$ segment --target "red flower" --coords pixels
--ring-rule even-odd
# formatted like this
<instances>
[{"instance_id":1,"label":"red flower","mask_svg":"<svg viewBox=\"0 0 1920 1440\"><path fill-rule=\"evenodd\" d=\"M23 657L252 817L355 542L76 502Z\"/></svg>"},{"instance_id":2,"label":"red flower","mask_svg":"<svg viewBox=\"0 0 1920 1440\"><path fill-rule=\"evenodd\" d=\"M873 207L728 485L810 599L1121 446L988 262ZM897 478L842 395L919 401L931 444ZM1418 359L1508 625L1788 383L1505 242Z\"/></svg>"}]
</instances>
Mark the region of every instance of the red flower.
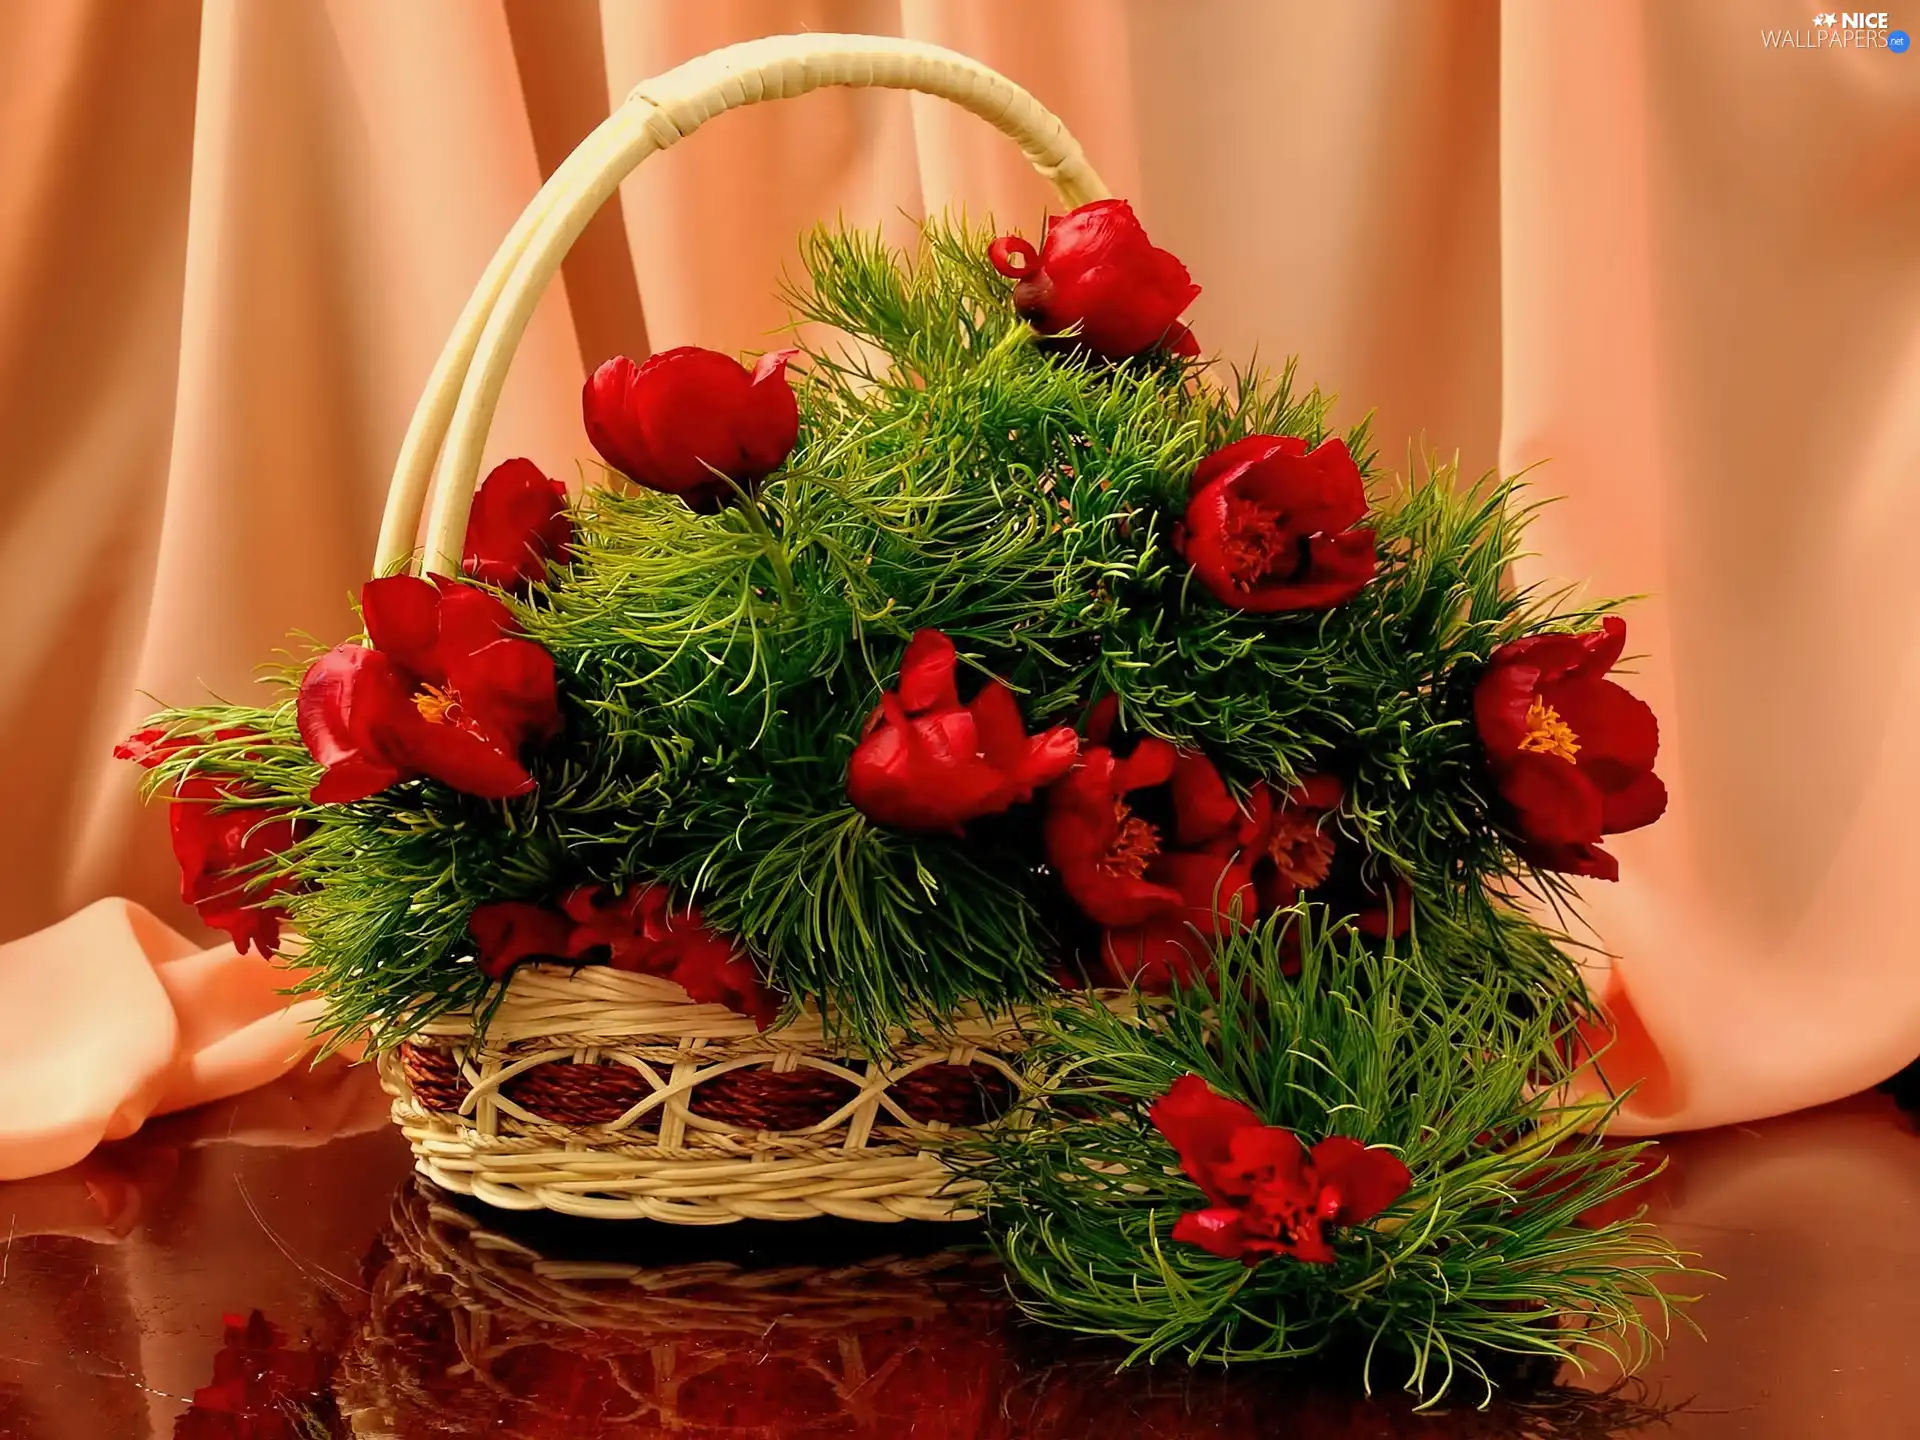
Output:
<instances>
[{"instance_id":1,"label":"red flower","mask_svg":"<svg viewBox=\"0 0 1920 1440\"><path fill-rule=\"evenodd\" d=\"M997 680L989 682L969 704L960 705L956 682L957 656L952 642L938 630L917 631L902 657L898 690L884 693L850 759L847 786L850 803L877 824L908 831L957 831L968 819L1003 812L1068 771L1078 752L1078 738L1070 727L1059 726L1030 737L1011 692Z\"/></svg>"},{"instance_id":2,"label":"red flower","mask_svg":"<svg viewBox=\"0 0 1920 1440\"><path fill-rule=\"evenodd\" d=\"M762 356L751 372L727 355L697 347L679 347L655 355L639 366L623 355L604 362L587 381L583 392L584 422L590 440L608 464L642 486L682 497L693 509L715 509L733 496L729 480L745 488L778 468L798 441L799 408L784 372L793 349Z\"/></svg>"},{"instance_id":3,"label":"red flower","mask_svg":"<svg viewBox=\"0 0 1920 1440\"><path fill-rule=\"evenodd\" d=\"M1258 613L1326 609L1353 599L1376 572L1374 531L1352 528L1368 511L1360 471L1340 438L1328 439L1310 452L1299 437L1254 435L1224 447L1202 460L1191 480L1191 496L1181 532L1181 544L1198 580L1223 604Z\"/></svg>"},{"instance_id":4,"label":"red flower","mask_svg":"<svg viewBox=\"0 0 1920 1440\"><path fill-rule=\"evenodd\" d=\"M1275 804L1266 796L1263 807L1265 823L1257 840L1256 879L1263 911L1292 905L1304 894L1320 888L1333 874L1339 834L1331 819L1344 799L1344 785L1335 775L1315 774L1305 778Z\"/></svg>"},{"instance_id":5,"label":"red flower","mask_svg":"<svg viewBox=\"0 0 1920 1440\"><path fill-rule=\"evenodd\" d=\"M735 944L709 930L697 908L674 908L664 885L637 885L623 892L592 884L570 890L559 909L523 902L496 902L476 907L468 919L481 971L497 981L522 961L540 958L584 964L605 963L611 968L661 977L680 985L694 1002L721 1004L752 1017L762 1030L778 1015L780 999L764 986L753 963Z\"/></svg>"},{"instance_id":6,"label":"red flower","mask_svg":"<svg viewBox=\"0 0 1920 1440\"><path fill-rule=\"evenodd\" d=\"M1151 1120L1173 1146L1185 1171L1207 1196L1209 1207L1180 1216L1171 1237L1252 1265L1267 1253L1289 1254L1302 1261L1328 1264L1336 1258L1327 1230L1365 1224L1401 1198L1411 1186L1411 1173L1396 1154L1345 1136L1329 1136L1307 1151L1293 1132L1263 1124L1248 1106L1215 1093L1199 1076L1190 1074L1175 1082L1150 1110Z\"/></svg>"},{"instance_id":7,"label":"red flower","mask_svg":"<svg viewBox=\"0 0 1920 1440\"><path fill-rule=\"evenodd\" d=\"M1659 818L1666 806L1666 789L1652 769L1658 751L1658 726L1651 708L1605 676L1625 647L1626 626L1619 617L1607 617L1599 630L1576 635L1539 635L1508 643L1494 653L1474 692L1475 718L1493 776L1522 841L1521 854L1543 868L1611 880L1618 879L1618 862L1597 844L1604 835L1639 829Z\"/></svg>"},{"instance_id":8,"label":"red flower","mask_svg":"<svg viewBox=\"0 0 1920 1440\"><path fill-rule=\"evenodd\" d=\"M502 901L478 905L469 916L468 929L475 942L479 967L489 978L499 980L521 962L534 959L565 960L571 958L572 921L566 915L542 905L518 901Z\"/></svg>"},{"instance_id":9,"label":"red flower","mask_svg":"<svg viewBox=\"0 0 1920 1440\"><path fill-rule=\"evenodd\" d=\"M240 952L252 948L267 958L277 953L285 909L267 902L269 897L291 893L296 887L291 877L271 872L271 862L312 828L296 820L286 808L254 805L223 808L257 794L241 783L195 773L178 782L169 815L172 845L181 873L181 899L195 906L204 924L227 932Z\"/></svg>"},{"instance_id":10,"label":"red flower","mask_svg":"<svg viewBox=\"0 0 1920 1440\"><path fill-rule=\"evenodd\" d=\"M574 527L566 512L567 497L564 485L546 476L531 460L520 458L503 462L488 474L474 497L463 546L463 571L471 578L512 591L547 578L548 565L568 560Z\"/></svg>"},{"instance_id":11,"label":"red flower","mask_svg":"<svg viewBox=\"0 0 1920 1440\"><path fill-rule=\"evenodd\" d=\"M1050 789L1043 833L1051 866L1082 911L1105 928L1100 956L1113 982L1159 992L1205 979L1211 972L1211 943L1255 920L1258 910L1247 848L1261 834L1261 819L1235 801L1212 763L1196 752L1181 752L1157 738L1146 737L1122 759L1103 742L1086 748L1078 765ZM1110 740L1117 708L1105 699L1091 709L1086 725L1091 739Z\"/></svg>"},{"instance_id":12,"label":"red flower","mask_svg":"<svg viewBox=\"0 0 1920 1440\"><path fill-rule=\"evenodd\" d=\"M1135 792L1166 784L1172 777L1177 756L1172 745L1151 736L1140 741L1129 755L1120 759L1103 745L1083 750L1078 764L1049 790L1043 830L1049 861L1070 896L1091 919L1106 926L1132 926L1186 905L1182 892L1148 878L1149 869L1162 852L1162 830L1136 813L1127 798Z\"/></svg>"},{"instance_id":13,"label":"red flower","mask_svg":"<svg viewBox=\"0 0 1920 1440\"><path fill-rule=\"evenodd\" d=\"M269 863L312 829L309 823L296 821L287 808L237 803L261 798L260 792L239 779L195 772L177 781L168 818L172 845L181 873L181 899L195 907L206 925L226 931L242 953L250 947L266 958L277 952L285 909L264 902L297 888L291 877L272 873ZM256 733L244 727L224 728L207 737L168 734L161 728L149 726L116 745L114 755L152 769L177 751L196 745L237 739Z\"/></svg>"},{"instance_id":14,"label":"red flower","mask_svg":"<svg viewBox=\"0 0 1920 1440\"><path fill-rule=\"evenodd\" d=\"M1344 785L1335 775L1315 774L1306 777L1274 805L1269 796L1257 793L1254 798L1261 825L1252 849L1255 881L1263 913L1294 904L1304 896L1323 903L1337 916L1351 916L1358 932L1376 939L1403 936L1411 926L1413 898L1409 882L1342 835L1331 819L1344 799ZM1297 973L1300 964L1298 935L1287 933L1285 973Z\"/></svg>"},{"instance_id":15,"label":"red flower","mask_svg":"<svg viewBox=\"0 0 1920 1440\"><path fill-rule=\"evenodd\" d=\"M1151 869L1155 879L1176 891L1182 899L1178 907L1155 914L1135 925L1108 929L1102 939L1102 957L1112 981L1120 985L1135 985L1150 993L1167 993L1177 984L1190 987L1212 974L1211 944L1248 925L1259 913L1250 866L1243 861L1206 852L1175 852L1159 856Z\"/></svg>"},{"instance_id":16,"label":"red flower","mask_svg":"<svg viewBox=\"0 0 1920 1440\"><path fill-rule=\"evenodd\" d=\"M1000 273L1018 281L1013 292L1016 311L1044 334L1055 335L1077 326L1073 339L1092 353L1119 360L1159 346L1186 357L1198 354L1192 335L1178 319L1200 292L1183 264L1171 253L1152 245L1127 201L1110 199L1084 204L1063 217L1049 218L1040 250L1019 236L1002 236L991 243L989 257Z\"/></svg>"},{"instance_id":17,"label":"red flower","mask_svg":"<svg viewBox=\"0 0 1920 1440\"><path fill-rule=\"evenodd\" d=\"M539 644L512 635L512 615L496 598L474 587L396 576L368 582L361 590L362 609L373 649L351 641L336 647L310 665L301 683L297 707L298 729L312 756L328 770L311 794L314 802L331 803L363 799L405 779L426 775L465 793L495 800L523 794L535 784L519 758L527 744L557 735L561 725L552 658Z\"/></svg>"}]
</instances>

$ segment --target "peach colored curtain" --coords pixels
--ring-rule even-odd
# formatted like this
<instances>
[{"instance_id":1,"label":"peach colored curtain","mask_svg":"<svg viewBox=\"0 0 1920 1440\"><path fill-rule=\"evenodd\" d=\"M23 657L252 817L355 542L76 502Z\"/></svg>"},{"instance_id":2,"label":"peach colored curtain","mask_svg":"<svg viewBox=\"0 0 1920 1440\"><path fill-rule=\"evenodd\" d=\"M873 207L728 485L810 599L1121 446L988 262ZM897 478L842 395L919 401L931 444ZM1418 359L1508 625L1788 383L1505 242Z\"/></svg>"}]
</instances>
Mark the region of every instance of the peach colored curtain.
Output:
<instances>
[{"instance_id":1,"label":"peach colored curtain","mask_svg":"<svg viewBox=\"0 0 1920 1440\"><path fill-rule=\"evenodd\" d=\"M637 80L707 48L781 28L908 33L978 54L1043 96L1206 288L1194 315L1204 342L1231 358L1293 354L1356 415L1373 408L1384 455L1457 447L1466 470L1532 465L1565 501L1541 522L1533 573L1651 597L1632 613L1641 688L1663 716L1670 817L1619 842L1626 880L1592 888L1590 915L1617 963L1602 984L1624 1026L1615 1078L1641 1080L1633 1123L1658 1130L1757 1116L1850 1092L1920 1054L1920 973L1904 912L1916 846L1916 566L1902 553L1920 513L1920 57L1767 48L1763 28L1806 28L1800 0L1300 3L1296 0L704 0L147 0L48 0L0 9L0 433L8 441L0 540L13 615L0 656L0 751L11 823L0 830L0 939L46 926L104 894L130 895L182 925L160 813L143 811L107 748L154 696L236 695L289 628L337 638L371 550L385 475L416 391L474 276L544 172ZM732 114L645 167L588 233L528 333L493 436L493 458L522 453L569 477L587 453L576 416L583 365L651 343L759 347L780 318L772 289L803 226L836 215L904 237L917 216L954 205L1032 226L1046 193L989 129L928 99L839 91Z\"/></svg>"}]
</instances>

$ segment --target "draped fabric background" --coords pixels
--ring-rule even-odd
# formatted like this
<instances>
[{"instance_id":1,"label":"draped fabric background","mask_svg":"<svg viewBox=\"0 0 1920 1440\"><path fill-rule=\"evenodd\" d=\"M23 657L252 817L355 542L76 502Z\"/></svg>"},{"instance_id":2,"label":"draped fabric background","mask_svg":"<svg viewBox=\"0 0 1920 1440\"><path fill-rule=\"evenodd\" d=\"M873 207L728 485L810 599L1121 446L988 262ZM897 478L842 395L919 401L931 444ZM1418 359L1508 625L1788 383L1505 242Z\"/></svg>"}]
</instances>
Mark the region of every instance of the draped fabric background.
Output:
<instances>
[{"instance_id":1,"label":"draped fabric background","mask_svg":"<svg viewBox=\"0 0 1920 1440\"><path fill-rule=\"evenodd\" d=\"M1064 116L1105 176L1206 287L1193 315L1204 344L1230 359L1291 354L1355 416L1373 408L1383 456L1456 447L1467 473L1546 462L1540 483L1567 498L1540 521L1530 573L1648 597L1630 613L1639 689L1662 715L1670 816L1617 842L1625 880L1590 887L1590 918L1617 961L1602 987L1623 1027L1614 1078L1640 1080L1630 1119L1650 1130L1749 1118L1849 1093L1920 1054L1920 972L1907 916L1920 771L1910 718L1920 711L1920 568L1906 555L1920 497L1920 57L1765 48L1763 27L1807 27L1801 0L1490 1L1102 0L406 0L44 0L0 6L0 560L12 612L0 656L0 941L41 928L105 894L129 895L185 928L160 808L144 811L109 746L157 697L237 696L289 629L337 640L372 549L386 475L417 390L473 279L542 176L638 80L713 46L783 29L901 33L954 46L1004 70ZM589 454L577 418L582 370L611 353L686 343L765 349L797 233L836 216L906 238L919 215L957 205L1033 231L1048 196L1003 139L938 100L832 91L730 114L646 166L588 231L528 333L495 428L489 461L521 453L568 477ZM93 1003L146 1003L103 981Z\"/></svg>"}]
</instances>

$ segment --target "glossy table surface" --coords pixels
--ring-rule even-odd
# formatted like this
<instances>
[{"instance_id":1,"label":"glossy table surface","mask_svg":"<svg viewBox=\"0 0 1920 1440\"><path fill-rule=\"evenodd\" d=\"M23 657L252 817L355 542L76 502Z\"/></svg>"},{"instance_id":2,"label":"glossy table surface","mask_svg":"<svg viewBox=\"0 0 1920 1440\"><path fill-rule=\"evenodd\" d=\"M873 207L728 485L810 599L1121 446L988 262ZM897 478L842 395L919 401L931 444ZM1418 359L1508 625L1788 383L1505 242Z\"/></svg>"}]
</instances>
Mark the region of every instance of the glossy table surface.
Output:
<instances>
[{"instance_id":1,"label":"glossy table surface","mask_svg":"<svg viewBox=\"0 0 1920 1440\"><path fill-rule=\"evenodd\" d=\"M543 1222L460 1207L417 1186L369 1073L332 1066L151 1127L59 1175L0 1186L0 1436L7 1440L401 1437L862 1437L1515 1436L1777 1437L1793 1440L1920 1436L1913 1358L1920 1313L1920 1135L1893 1099L1877 1093L1806 1114L1669 1141L1654 1213L1713 1272L1693 1313L1706 1338L1683 1330L1635 1380L1566 1376L1474 1409L1475 1395L1423 1415L1398 1396L1364 1400L1352 1382L1296 1372L1113 1371L1113 1354L1043 1334L1013 1319L988 1261L950 1247L950 1227L671 1228Z\"/></svg>"}]
</instances>

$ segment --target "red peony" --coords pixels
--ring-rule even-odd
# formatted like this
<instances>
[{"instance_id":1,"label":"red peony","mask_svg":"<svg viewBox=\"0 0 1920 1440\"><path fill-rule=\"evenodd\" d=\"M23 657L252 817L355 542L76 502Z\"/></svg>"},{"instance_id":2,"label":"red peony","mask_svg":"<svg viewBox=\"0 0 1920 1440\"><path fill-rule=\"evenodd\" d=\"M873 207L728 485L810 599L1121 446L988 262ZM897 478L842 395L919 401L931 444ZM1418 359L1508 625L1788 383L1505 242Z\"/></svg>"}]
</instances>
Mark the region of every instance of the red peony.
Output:
<instances>
[{"instance_id":1,"label":"red peony","mask_svg":"<svg viewBox=\"0 0 1920 1440\"><path fill-rule=\"evenodd\" d=\"M732 942L709 929L698 909L673 906L665 886L642 884L620 893L599 885L578 886L567 894L559 909L514 900L477 906L468 919L481 971L498 980L523 960L544 959L580 964L605 963L611 968L661 977L680 985L695 1002L721 1004L751 1017L764 1030L778 1014L780 999L764 986L752 961Z\"/></svg>"},{"instance_id":2,"label":"red peony","mask_svg":"<svg viewBox=\"0 0 1920 1440\"><path fill-rule=\"evenodd\" d=\"M429 776L467 794L493 799L521 795L535 786L520 757L527 745L556 735L561 727L552 657L540 645L513 635L514 621L503 604L478 588L398 575L366 583L360 597L372 649L352 641L336 647L310 665L300 685L296 714L301 738L327 772L311 793L319 804L359 800L410 778Z\"/></svg>"},{"instance_id":3,"label":"red peony","mask_svg":"<svg viewBox=\"0 0 1920 1440\"><path fill-rule=\"evenodd\" d=\"M1353 599L1375 574L1377 562L1373 530L1352 528L1367 514L1367 500L1359 470L1342 439L1329 439L1310 451L1299 437L1254 435L1229 445L1203 459L1191 479L1191 496L1181 532L1181 544L1198 580L1223 604L1258 613L1327 609Z\"/></svg>"},{"instance_id":4,"label":"red peony","mask_svg":"<svg viewBox=\"0 0 1920 1440\"><path fill-rule=\"evenodd\" d=\"M475 494L463 545L463 572L473 579L511 591L546 579L549 565L566 563L574 533L564 485L546 475L528 459L508 459L489 473Z\"/></svg>"},{"instance_id":5,"label":"red peony","mask_svg":"<svg viewBox=\"0 0 1920 1440\"><path fill-rule=\"evenodd\" d=\"M1198 353L1191 334L1178 319L1201 291L1177 257L1152 245L1128 202L1110 199L1084 204L1063 217L1049 218L1040 250L1019 236L1003 236L993 241L988 255L998 271L1018 281L1013 292L1016 311L1045 335L1058 335L1073 328L1073 338L1092 353L1118 360L1158 347L1189 357Z\"/></svg>"},{"instance_id":6,"label":"red peony","mask_svg":"<svg viewBox=\"0 0 1920 1440\"><path fill-rule=\"evenodd\" d=\"M1325 904L1337 916L1351 916L1359 933L1378 939L1403 936L1411 926L1413 899L1409 883L1340 833L1332 818L1344 799L1344 785L1335 775L1309 774L1275 804L1268 794L1255 793L1254 800L1259 816L1258 834L1251 847L1255 882L1262 913L1289 906L1306 897ZM1295 973L1300 965L1297 936L1289 933L1286 972Z\"/></svg>"},{"instance_id":7,"label":"red peony","mask_svg":"<svg viewBox=\"0 0 1920 1440\"><path fill-rule=\"evenodd\" d=\"M285 909L265 901L296 889L292 878L271 872L271 862L312 828L281 807L250 805L222 808L253 793L245 785L196 774L179 781L169 815L172 845L181 873L181 899L195 906L204 924L228 932L237 950L244 952L250 947L266 958L277 954Z\"/></svg>"},{"instance_id":8,"label":"red peony","mask_svg":"<svg viewBox=\"0 0 1920 1440\"><path fill-rule=\"evenodd\" d=\"M1172 852L1158 857L1151 870L1156 879L1179 894L1180 904L1133 925L1107 929L1102 940L1102 958L1110 978L1118 985L1135 985L1150 993L1167 993L1177 984L1187 987L1212 975L1212 944L1251 923L1259 914L1251 869L1243 860L1202 852Z\"/></svg>"},{"instance_id":9,"label":"red peony","mask_svg":"<svg viewBox=\"0 0 1920 1440\"><path fill-rule=\"evenodd\" d=\"M238 778L192 772L177 782L169 814L171 841L181 873L181 899L195 906L204 924L227 932L240 952L252 948L265 958L277 954L285 909L264 902L295 890L293 878L271 872L270 863L312 828L283 807L243 803L263 797ZM197 736L169 736L160 728L146 728L116 745L114 755L152 769L176 751L201 742ZM214 731L209 741L229 741L255 733L242 727Z\"/></svg>"},{"instance_id":10,"label":"red peony","mask_svg":"<svg viewBox=\"0 0 1920 1440\"><path fill-rule=\"evenodd\" d=\"M590 441L610 466L642 486L680 496L695 509L715 509L733 496L732 484L747 487L780 467L796 443L799 426L798 405L784 374L792 349L763 356L751 372L730 356L698 347L680 347L660 353L639 365L623 355L604 362L586 382L583 394L584 422Z\"/></svg>"},{"instance_id":11,"label":"red peony","mask_svg":"<svg viewBox=\"0 0 1920 1440\"><path fill-rule=\"evenodd\" d=\"M1657 820L1666 808L1666 788L1652 770L1658 749L1658 725L1651 708L1605 675L1622 653L1627 629L1619 617L1606 617L1600 629L1576 635L1538 635L1512 642L1495 651L1474 693L1475 719L1495 782L1520 837L1523 857L1544 868L1610 880L1618 879L1617 860L1598 846L1602 836L1637 829Z\"/></svg>"},{"instance_id":12,"label":"red peony","mask_svg":"<svg viewBox=\"0 0 1920 1440\"><path fill-rule=\"evenodd\" d=\"M1249 1106L1215 1093L1198 1075L1183 1075L1150 1109L1151 1120L1177 1152L1183 1169L1205 1193L1209 1207L1180 1216L1171 1238L1251 1265L1267 1254L1286 1254L1311 1263L1331 1263L1336 1257L1327 1230L1365 1224L1400 1199L1410 1189L1411 1175L1403 1161L1389 1150L1337 1135L1323 1139L1308 1151L1291 1131L1262 1124Z\"/></svg>"},{"instance_id":13,"label":"red peony","mask_svg":"<svg viewBox=\"0 0 1920 1440\"><path fill-rule=\"evenodd\" d=\"M478 905L469 915L468 930L475 942L480 970L492 979L500 979L522 961L541 959L563 961L571 958L572 921L567 915L543 905L517 901L503 901Z\"/></svg>"},{"instance_id":14,"label":"red peony","mask_svg":"<svg viewBox=\"0 0 1920 1440\"><path fill-rule=\"evenodd\" d=\"M1275 804L1269 796L1262 798L1263 822L1257 843L1256 879L1263 911L1293 905L1302 895L1316 890L1332 876L1340 834L1332 819L1344 799L1344 785L1335 775L1317 774L1306 777Z\"/></svg>"},{"instance_id":15,"label":"red peony","mask_svg":"<svg viewBox=\"0 0 1920 1440\"><path fill-rule=\"evenodd\" d=\"M1091 744L1076 767L1050 789L1043 833L1050 864L1081 911L1105 928L1100 957L1113 982L1159 992L1205 979L1211 972L1211 943L1258 918L1248 847L1259 837L1261 818L1236 802L1212 763L1197 752L1182 752L1155 737L1141 738L1124 758L1109 748L1117 707L1109 698L1094 706L1086 723Z\"/></svg>"},{"instance_id":16,"label":"red peony","mask_svg":"<svg viewBox=\"0 0 1920 1440\"><path fill-rule=\"evenodd\" d=\"M1167 784L1178 756L1171 744L1149 736L1122 759L1098 744L1083 751L1078 764L1049 790L1043 831L1049 861L1071 898L1090 919L1107 926L1132 926L1186 905L1181 891L1148 878L1150 868L1163 852L1162 829L1136 813L1128 798L1136 792Z\"/></svg>"},{"instance_id":17,"label":"red peony","mask_svg":"<svg viewBox=\"0 0 1920 1440\"><path fill-rule=\"evenodd\" d=\"M897 690L884 693L849 761L847 787L849 802L877 824L908 831L957 831L967 820L1004 811L1063 775L1074 763L1080 742L1070 727L1060 726L1029 736L1012 693L999 680L990 681L967 705L959 702L956 680L957 655L950 639L931 629L915 633L902 659Z\"/></svg>"}]
</instances>

